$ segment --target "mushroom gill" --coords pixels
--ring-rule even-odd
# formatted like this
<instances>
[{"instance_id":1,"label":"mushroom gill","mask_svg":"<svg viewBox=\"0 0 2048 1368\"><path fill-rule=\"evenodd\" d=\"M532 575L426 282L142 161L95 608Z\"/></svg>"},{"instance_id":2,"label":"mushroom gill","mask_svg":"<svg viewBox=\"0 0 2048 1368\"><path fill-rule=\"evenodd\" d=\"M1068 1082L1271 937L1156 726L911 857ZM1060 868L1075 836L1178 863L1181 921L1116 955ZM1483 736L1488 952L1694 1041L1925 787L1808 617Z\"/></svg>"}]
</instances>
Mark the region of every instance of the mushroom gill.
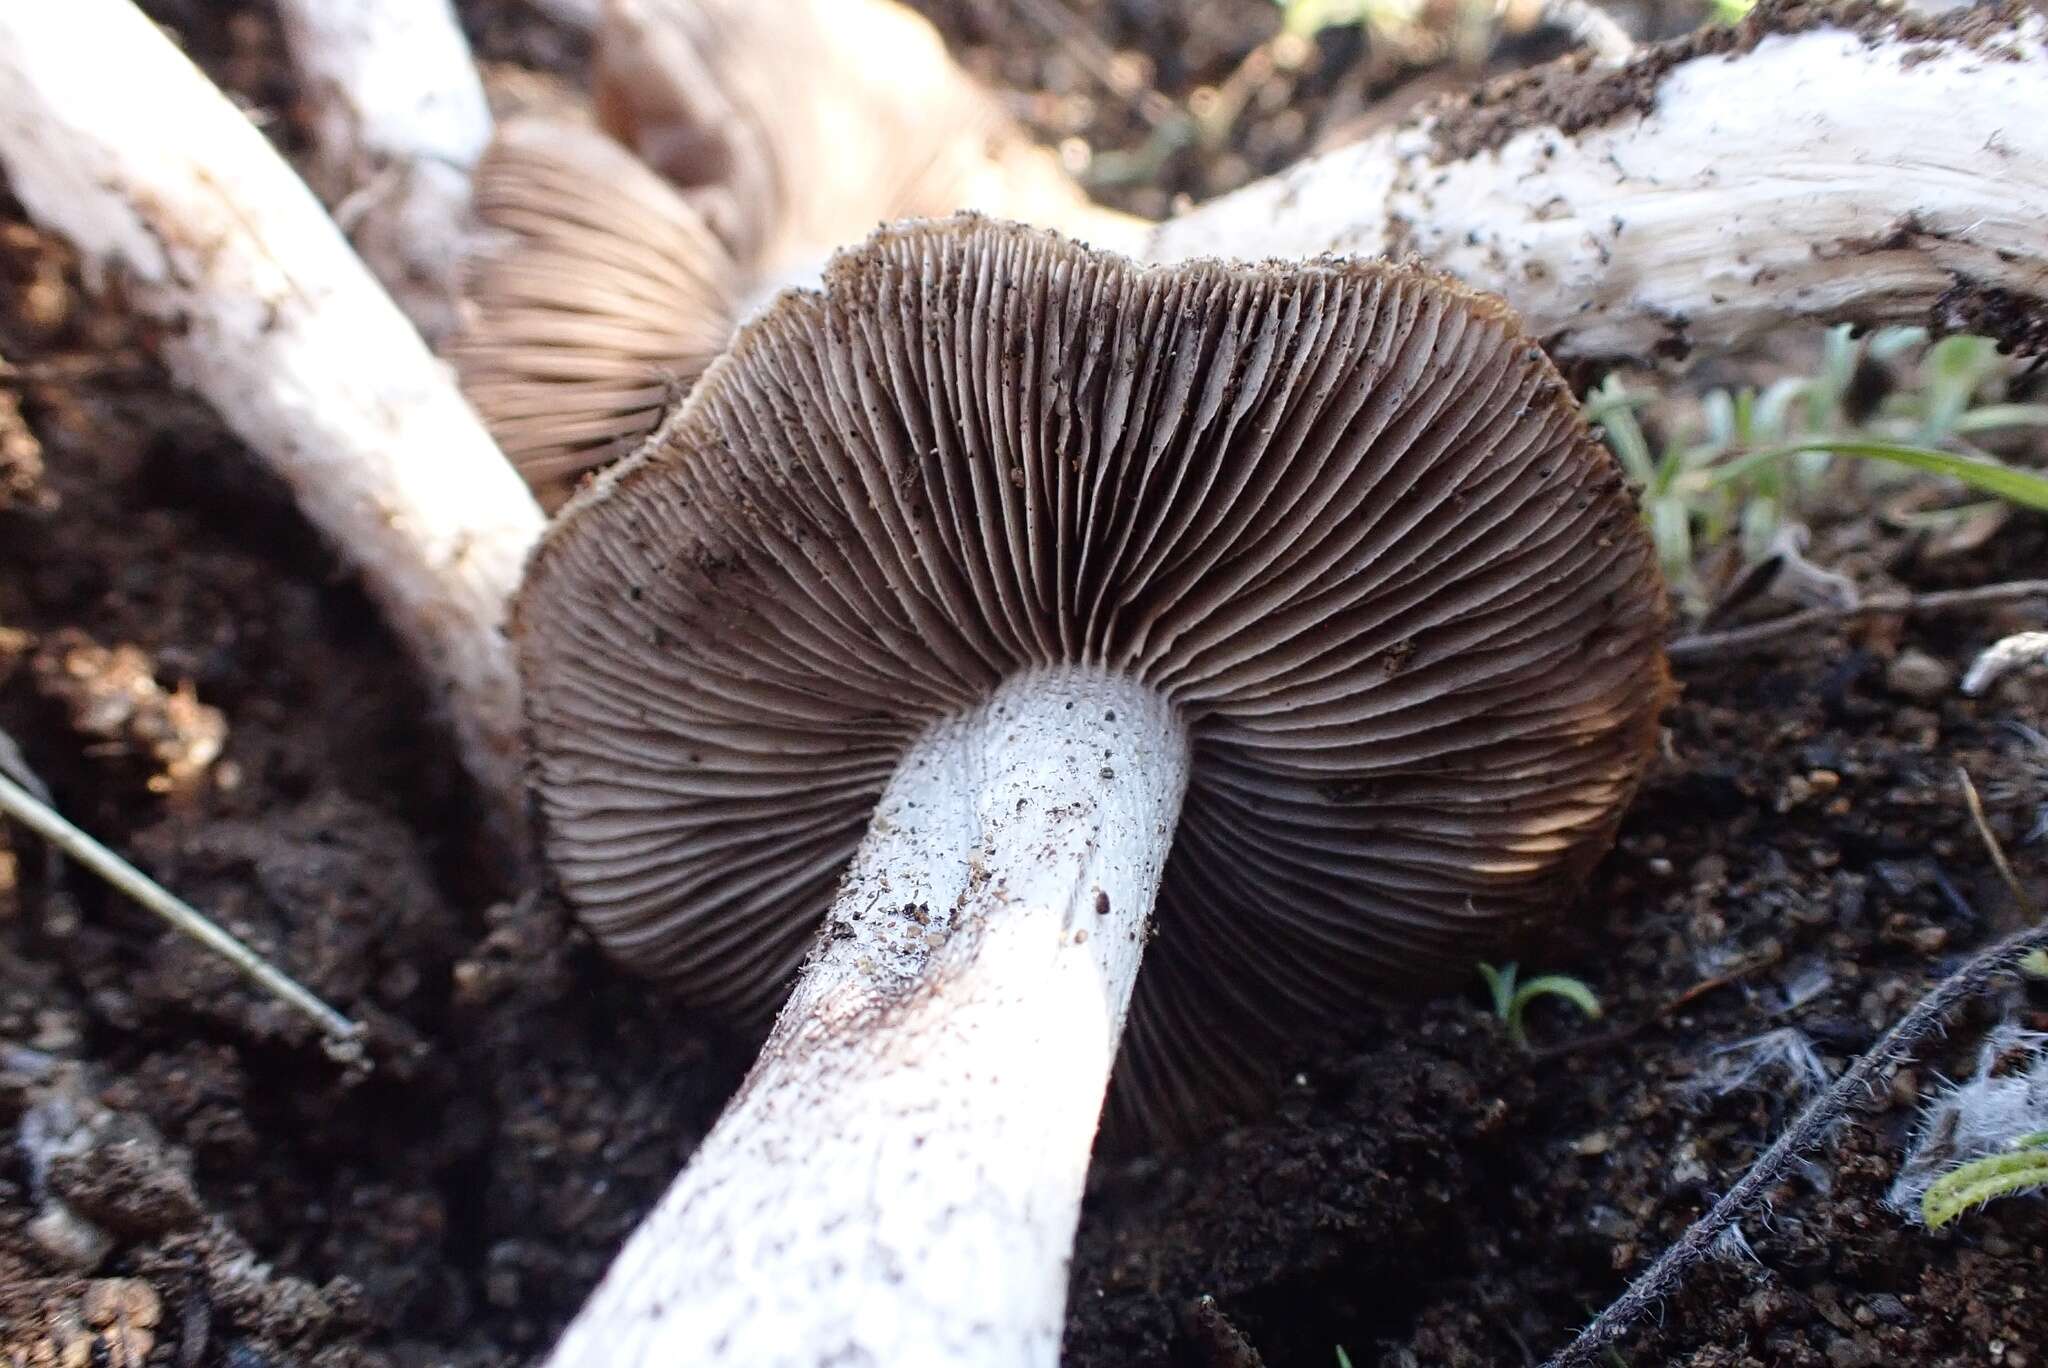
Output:
<instances>
[{"instance_id":1,"label":"mushroom gill","mask_svg":"<svg viewBox=\"0 0 2048 1368\"><path fill-rule=\"evenodd\" d=\"M592 84L601 131L536 115L507 122L477 172L477 212L485 230L470 267L465 330L450 346L474 403L547 504L560 504L583 474L631 451L746 319L786 286L812 283L831 251L862 239L881 223L974 209L1057 228L1106 246L1135 246L1141 223L1095 205L951 58L929 23L891 0L609 0L596 34Z\"/></svg>"},{"instance_id":2,"label":"mushroom gill","mask_svg":"<svg viewBox=\"0 0 2048 1368\"><path fill-rule=\"evenodd\" d=\"M1605 847L1650 755L1667 684L1662 585L1630 492L1547 360L1498 303L1424 271L1374 262L1144 268L1037 231L966 218L886 230L750 325L646 446L574 499L539 551L516 613L548 857L578 915L611 951L698 1001L741 1016L782 1010L755 1072L567 1338L557 1364L696 1354L719 1342L749 1364L864 1353L875 1361L1051 1362L1087 1153L1119 1040L1118 1104L1153 1124L1175 1125L1208 1087L1254 1085L1280 1066L1269 1045L1286 1022L1354 1010L1374 987L1461 971L1503 937L1555 912ZM957 1296L930 1288L963 1266L978 1274Z\"/></svg>"}]
</instances>

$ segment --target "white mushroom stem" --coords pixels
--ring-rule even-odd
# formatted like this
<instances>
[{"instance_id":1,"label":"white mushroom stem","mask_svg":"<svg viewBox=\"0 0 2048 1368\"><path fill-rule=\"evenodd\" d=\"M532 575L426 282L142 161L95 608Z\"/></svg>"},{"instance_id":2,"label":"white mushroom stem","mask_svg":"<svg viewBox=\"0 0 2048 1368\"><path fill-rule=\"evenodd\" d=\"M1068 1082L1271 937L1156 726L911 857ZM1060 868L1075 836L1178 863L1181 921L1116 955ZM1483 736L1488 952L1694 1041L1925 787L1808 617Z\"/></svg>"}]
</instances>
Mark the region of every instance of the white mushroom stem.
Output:
<instances>
[{"instance_id":1,"label":"white mushroom stem","mask_svg":"<svg viewBox=\"0 0 2048 1368\"><path fill-rule=\"evenodd\" d=\"M209 400L238 435L287 483L306 515L342 550L445 699L467 759L488 794L510 806L519 790L519 688L500 620L543 520L536 504L420 337L368 273L316 199L252 126L128 0L0 4L0 160L15 194L36 221L72 240L93 269L123 269L130 303L163 324L162 353L177 377Z\"/></svg>"},{"instance_id":2,"label":"white mushroom stem","mask_svg":"<svg viewBox=\"0 0 2048 1368\"><path fill-rule=\"evenodd\" d=\"M299 78L300 98L314 144L312 176L363 257L430 340L439 340L454 328L460 268L465 256L471 176L491 137L492 122L483 86L449 0L277 0L285 37Z\"/></svg>"},{"instance_id":3,"label":"white mushroom stem","mask_svg":"<svg viewBox=\"0 0 2048 1368\"><path fill-rule=\"evenodd\" d=\"M941 724L908 750L880 803L813 956L755 1068L692 1162L630 1241L549 1362L556 1368L964 1364L1003 1368L1056 1364L1064 1322L1067 1270L1090 1151L1187 777L1190 744L1173 710L1153 691L1093 670L1062 670L1016 677L973 713Z\"/></svg>"},{"instance_id":4,"label":"white mushroom stem","mask_svg":"<svg viewBox=\"0 0 2048 1368\"><path fill-rule=\"evenodd\" d=\"M1455 104L1252 185L1160 227L1146 255L1153 260L1416 254L1474 286L1503 294L1561 360L1726 350L1793 320L1920 323L1993 333L2037 351L2048 343L2048 21L2028 15L2000 33L1992 17L1978 16L1975 39L1900 33L1901 19L1863 11L1856 33L1837 26L1763 38L1752 49L1671 59L1671 50L1651 50L1624 69L1562 72L1482 105Z\"/></svg>"}]
</instances>

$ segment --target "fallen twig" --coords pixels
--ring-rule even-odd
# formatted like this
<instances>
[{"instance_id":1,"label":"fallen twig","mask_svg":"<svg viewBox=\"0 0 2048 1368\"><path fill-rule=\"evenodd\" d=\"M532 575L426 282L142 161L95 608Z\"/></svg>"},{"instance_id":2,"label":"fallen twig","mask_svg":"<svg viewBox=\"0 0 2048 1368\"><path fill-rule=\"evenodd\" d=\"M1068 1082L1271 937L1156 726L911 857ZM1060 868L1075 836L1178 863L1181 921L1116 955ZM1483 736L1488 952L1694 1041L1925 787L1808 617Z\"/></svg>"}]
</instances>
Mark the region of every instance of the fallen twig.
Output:
<instances>
[{"instance_id":1,"label":"fallen twig","mask_svg":"<svg viewBox=\"0 0 2048 1368\"><path fill-rule=\"evenodd\" d=\"M51 800L47 787L31 769L19 747L5 731L0 731L0 778L11 778L38 800L47 803Z\"/></svg>"},{"instance_id":2,"label":"fallen twig","mask_svg":"<svg viewBox=\"0 0 2048 1368\"><path fill-rule=\"evenodd\" d=\"M1547 1361L1545 1368L1584 1368L1643 1319L1657 1302L1674 1292L1692 1267L1709 1256L1722 1236L1764 1192L1781 1181L1799 1155L1820 1145L1882 1074L1937 1031L1949 1010L1982 992L1995 977L2035 952L2048 947L2048 923L2038 923L2009 936L1975 956L1938 984L1811 1104L1719 1200L1643 1272L1564 1349ZM1987 825L1978 828L1997 865L2009 869L2003 853ZM1974 796L1974 787L1965 782L1966 799ZM2033 908L2021 891L2021 907Z\"/></svg>"},{"instance_id":3,"label":"fallen twig","mask_svg":"<svg viewBox=\"0 0 2048 1368\"><path fill-rule=\"evenodd\" d=\"M0 778L10 779L39 802L48 805L54 801L48 787L30 766L19 746L8 733L0 729ZM45 860L43 874L46 886L53 889L61 888L65 873L61 850L52 843L44 847Z\"/></svg>"},{"instance_id":4,"label":"fallen twig","mask_svg":"<svg viewBox=\"0 0 2048 1368\"><path fill-rule=\"evenodd\" d=\"M1714 992L1739 984L1759 972L1779 964L1783 957L1781 949L1750 958L1725 971L1702 980L1651 1008L1647 1013L1598 1035L1581 1035L1532 1051L1532 1058L1539 1064L1570 1055L1594 1053L1629 1041L1652 1027L1663 1025L1687 1007Z\"/></svg>"},{"instance_id":5,"label":"fallen twig","mask_svg":"<svg viewBox=\"0 0 2048 1368\"><path fill-rule=\"evenodd\" d=\"M1878 594L1853 605L1817 607L1744 627L1682 636L1672 641L1667 649L1671 661L1680 664L1713 660L1806 634L1810 630L1868 618L1892 616L1914 617L1985 608L2037 598L2048 599L2048 580L2023 580L1966 589L1919 593Z\"/></svg>"},{"instance_id":6,"label":"fallen twig","mask_svg":"<svg viewBox=\"0 0 2048 1368\"><path fill-rule=\"evenodd\" d=\"M0 4L0 162L29 215L75 242L91 268L124 268L129 302L163 324L161 349L177 378L207 398L232 428L290 487L301 509L346 556L444 700L470 767L511 834L519 789L519 689L500 621L543 520L538 506L411 325L372 278L318 202L253 125L127 0L66 0L60 4Z\"/></svg>"},{"instance_id":7,"label":"fallen twig","mask_svg":"<svg viewBox=\"0 0 2048 1368\"><path fill-rule=\"evenodd\" d=\"M166 920L179 931L222 956L251 981L319 1025L328 1054L337 1061L356 1068L367 1068L362 1027L331 1007L188 904L177 897L68 820L27 788L0 772L0 810L41 835L137 903Z\"/></svg>"},{"instance_id":8,"label":"fallen twig","mask_svg":"<svg viewBox=\"0 0 2048 1368\"><path fill-rule=\"evenodd\" d=\"M1979 792L1966 769L1958 766L1958 779L1973 823L2003 883L2014 900L2030 920L2038 919L2039 911L2030 895L2018 878L2001 844L1992 830Z\"/></svg>"}]
</instances>

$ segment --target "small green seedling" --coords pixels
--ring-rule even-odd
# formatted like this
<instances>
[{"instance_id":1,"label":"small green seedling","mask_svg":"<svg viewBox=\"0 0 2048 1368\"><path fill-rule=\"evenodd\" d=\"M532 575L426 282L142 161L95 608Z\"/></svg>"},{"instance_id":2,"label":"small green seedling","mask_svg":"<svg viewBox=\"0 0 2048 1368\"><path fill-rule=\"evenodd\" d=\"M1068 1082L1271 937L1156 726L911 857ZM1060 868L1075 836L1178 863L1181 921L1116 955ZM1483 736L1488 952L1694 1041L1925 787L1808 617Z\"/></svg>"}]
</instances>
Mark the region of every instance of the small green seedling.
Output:
<instances>
[{"instance_id":1,"label":"small green seedling","mask_svg":"<svg viewBox=\"0 0 2048 1368\"><path fill-rule=\"evenodd\" d=\"M2048 511L2048 474L1999 461L1974 443L1985 433L2048 426L2048 405L2000 402L2010 366L1989 338L1956 335L1930 344L1923 329L1886 329L1860 340L1845 326L1829 332L1813 375L1784 377L1765 389L1713 389L1702 396L1698 416L1662 424L1668 435L1660 448L1653 446L1639 412L1654 406L1655 393L1631 390L1614 374L1586 397L1584 412L1602 430L1626 473L1639 490L1645 519L1668 581L1690 607L1705 607L1694 567L1699 551L1734 539L1750 561L1766 556L1779 527L1818 492L1837 458L1859 458L1881 484L1911 471L1942 476L1969 490L2036 510ZM1850 400L1859 366L1866 360L1900 363L1903 381L1874 413L1857 415ZM1923 515L1936 520L1961 516L1963 508Z\"/></svg>"},{"instance_id":2,"label":"small green seedling","mask_svg":"<svg viewBox=\"0 0 2048 1368\"><path fill-rule=\"evenodd\" d=\"M1518 984L1518 965L1511 961L1500 968L1482 962L1477 967L1491 993L1495 1014L1506 1026L1515 1044L1526 1047L1528 1043L1524 1022L1527 1006L1542 995L1559 997L1577 1007L1586 1018L1597 1020L1603 1015L1600 1003L1589 986L1577 978L1559 975L1543 975Z\"/></svg>"},{"instance_id":3,"label":"small green seedling","mask_svg":"<svg viewBox=\"0 0 2048 1368\"><path fill-rule=\"evenodd\" d=\"M1335 1348L1335 1354L1338 1368L1353 1368L1352 1362L1342 1345Z\"/></svg>"},{"instance_id":4,"label":"small green seedling","mask_svg":"<svg viewBox=\"0 0 2048 1368\"><path fill-rule=\"evenodd\" d=\"M1931 1184L1922 1198L1922 1217L1929 1229L1938 1229L1966 1211L2001 1197L2048 1189L2048 1130L2018 1137L2007 1152L1987 1156L1956 1168Z\"/></svg>"}]
</instances>

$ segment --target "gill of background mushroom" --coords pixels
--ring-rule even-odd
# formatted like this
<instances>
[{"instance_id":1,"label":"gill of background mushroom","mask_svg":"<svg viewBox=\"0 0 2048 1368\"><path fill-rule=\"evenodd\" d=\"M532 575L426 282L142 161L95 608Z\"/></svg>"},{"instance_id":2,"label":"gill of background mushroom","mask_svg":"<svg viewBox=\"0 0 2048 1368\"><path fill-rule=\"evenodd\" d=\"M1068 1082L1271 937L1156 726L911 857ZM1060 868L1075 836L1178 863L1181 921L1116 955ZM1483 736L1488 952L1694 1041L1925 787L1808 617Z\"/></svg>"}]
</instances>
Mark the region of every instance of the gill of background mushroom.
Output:
<instances>
[{"instance_id":1,"label":"gill of background mushroom","mask_svg":"<svg viewBox=\"0 0 2048 1368\"><path fill-rule=\"evenodd\" d=\"M1376 263L1148 269L1029 230L968 219L888 230L749 326L651 442L573 501L542 543L515 613L547 855L568 899L609 950L727 1013L764 1017L796 980L753 1073L557 1347L552 1364L1055 1363L1078 1203L1112 1061L1124 1044L1116 1101L1143 1119L1171 1121L1215 1082L1270 1074L1270 1042L1296 1015L1354 1012L1372 982L1462 972L1489 942L1556 908L1602 851L1649 756L1666 685L1663 590L1631 497L1546 360L1498 303L1418 271Z\"/></svg>"},{"instance_id":2,"label":"gill of background mushroom","mask_svg":"<svg viewBox=\"0 0 2048 1368\"><path fill-rule=\"evenodd\" d=\"M784 287L813 281L832 250L864 239L878 224L969 209L1052 228L1108 248L1135 249L1147 225L1096 205L950 56L929 22L891 0L608 0L594 38L593 97L604 132L534 115L506 124L477 173L477 209L487 238L471 271L469 328L450 350L472 399L545 502L559 503L581 473L621 457L653 428L668 400L697 378L740 323Z\"/></svg>"},{"instance_id":3,"label":"gill of background mushroom","mask_svg":"<svg viewBox=\"0 0 2048 1368\"><path fill-rule=\"evenodd\" d=\"M628 455L731 338L748 272L680 195L604 132L556 120L526 117L503 123L476 180L475 212L504 238L473 266L471 324L449 349L468 397L486 419L499 445L544 503L558 506L583 474Z\"/></svg>"}]
</instances>

